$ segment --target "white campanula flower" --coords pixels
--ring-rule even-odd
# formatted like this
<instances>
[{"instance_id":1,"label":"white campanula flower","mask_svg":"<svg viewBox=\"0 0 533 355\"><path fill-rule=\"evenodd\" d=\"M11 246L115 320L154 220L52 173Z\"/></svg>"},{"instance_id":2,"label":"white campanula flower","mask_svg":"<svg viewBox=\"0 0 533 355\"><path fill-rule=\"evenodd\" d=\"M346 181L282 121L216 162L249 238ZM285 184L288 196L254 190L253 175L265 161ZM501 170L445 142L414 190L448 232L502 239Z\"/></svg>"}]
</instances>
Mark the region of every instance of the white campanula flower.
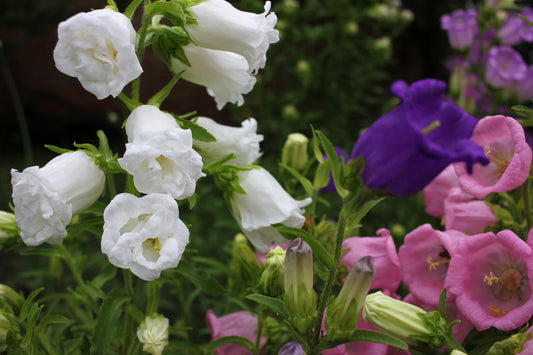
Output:
<instances>
[{"instance_id":1,"label":"white campanula flower","mask_svg":"<svg viewBox=\"0 0 533 355\"><path fill-rule=\"evenodd\" d=\"M96 166L92 158L82 151L76 151L62 154L54 158L41 168L37 166L28 167L21 172L11 169L13 192L13 200L15 207L15 216L17 224L21 231L21 236L25 244L33 246L46 242L53 243L61 243L67 233L66 226L70 223L72 216L76 215L94 203L103 192L105 183L104 173Z\"/></svg>"},{"instance_id":2,"label":"white campanula flower","mask_svg":"<svg viewBox=\"0 0 533 355\"><path fill-rule=\"evenodd\" d=\"M133 274L146 281L150 281L158 278L162 270L176 267L179 262L189 240L189 231L185 225L179 218L179 211L177 203L170 195L153 193L139 198L127 193L118 194L109 204L104 211L104 224L101 245L102 252L108 256L110 263L124 269L130 269Z\"/></svg>"},{"instance_id":3,"label":"white campanula flower","mask_svg":"<svg viewBox=\"0 0 533 355\"><path fill-rule=\"evenodd\" d=\"M138 339L143 345L143 351L153 355L160 355L168 344L169 322L168 318L157 314L146 317L137 330L137 335Z\"/></svg>"},{"instance_id":4,"label":"white campanula flower","mask_svg":"<svg viewBox=\"0 0 533 355\"><path fill-rule=\"evenodd\" d=\"M271 225L280 223L290 227L301 228L305 221L303 208L311 203L311 197L299 201L292 198L269 172L263 168L259 168L238 172L239 184L246 193L233 193L230 199L231 209L236 220L246 236L259 252L266 252L272 244L281 245L288 241Z\"/></svg>"},{"instance_id":5,"label":"white campanula flower","mask_svg":"<svg viewBox=\"0 0 533 355\"><path fill-rule=\"evenodd\" d=\"M238 10L225 0L206 0L192 6L188 9L197 21L198 25L189 25L185 27L192 40L200 46L208 48L233 52L240 54L248 61L250 72L254 73L258 70L264 68L266 61L266 53L271 43L279 42L279 32L273 28L278 20L274 13L268 14L272 5L269 0L264 5L265 13L257 14Z\"/></svg>"},{"instance_id":6,"label":"white campanula flower","mask_svg":"<svg viewBox=\"0 0 533 355\"><path fill-rule=\"evenodd\" d=\"M251 164L261 156L260 147L259 143L263 140L263 136L256 133L257 131L257 122L254 118L250 118L242 122L240 127L233 127L220 124L210 118L204 117L198 117L196 123L200 126L206 129L209 133L215 137L216 141L212 142L194 141L195 145L202 149L202 154L207 163L210 160L221 158L229 154L234 153L236 157L228 161L228 163L241 166Z\"/></svg>"},{"instance_id":7,"label":"white campanula flower","mask_svg":"<svg viewBox=\"0 0 533 355\"><path fill-rule=\"evenodd\" d=\"M203 176L202 169L203 165L201 156L192 147L193 143L191 131L182 129L172 115L161 111L156 106L144 105L135 109L128 118L126 125L126 131L129 141L126 145L126 151L122 159L118 159L120 166L133 176L135 186L138 191L145 193L168 193L175 199L184 199L193 195L196 187L196 181Z\"/></svg>"},{"instance_id":8,"label":"white campanula flower","mask_svg":"<svg viewBox=\"0 0 533 355\"><path fill-rule=\"evenodd\" d=\"M225 51L209 49L197 46L192 44L183 47L185 54L192 66L187 66L177 59L172 58L172 70L177 73L184 70L181 78L196 84L206 87L209 95L215 98L218 110L221 110L227 102L234 103L240 106L244 103L244 99L242 95L251 91L256 82L256 78L250 75L248 63L244 57L236 53Z\"/></svg>"},{"instance_id":9,"label":"white campanula flower","mask_svg":"<svg viewBox=\"0 0 533 355\"><path fill-rule=\"evenodd\" d=\"M129 19L121 13L107 8L92 11L87 13L80 13L59 24L58 29L58 41L53 53L56 66L58 70L70 76L78 78L81 84L85 89L93 94L99 99L103 99L110 95L114 97L118 96L126 85L140 75L143 71L136 55L135 50L136 33Z\"/></svg>"}]
</instances>

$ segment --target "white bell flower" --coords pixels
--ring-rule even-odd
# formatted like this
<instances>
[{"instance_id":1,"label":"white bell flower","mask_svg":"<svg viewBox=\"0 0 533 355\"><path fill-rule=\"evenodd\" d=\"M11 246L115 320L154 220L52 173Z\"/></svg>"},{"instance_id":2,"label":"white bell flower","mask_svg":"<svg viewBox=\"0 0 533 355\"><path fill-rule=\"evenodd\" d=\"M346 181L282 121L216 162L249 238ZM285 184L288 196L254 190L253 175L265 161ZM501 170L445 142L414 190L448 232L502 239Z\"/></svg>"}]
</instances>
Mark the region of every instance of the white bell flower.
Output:
<instances>
[{"instance_id":1,"label":"white bell flower","mask_svg":"<svg viewBox=\"0 0 533 355\"><path fill-rule=\"evenodd\" d=\"M150 281L158 278L162 270L176 267L179 262L189 240L189 231L185 225L179 218L179 211L177 203L170 195L153 193L139 198L126 193L116 195L104 211L104 224L101 245L102 252L108 256L110 263L124 269L130 269L133 274L146 281Z\"/></svg>"},{"instance_id":2,"label":"white bell flower","mask_svg":"<svg viewBox=\"0 0 533 355\"><path fill-rule=\"evenodd\" d=\"M135 52L136 33L129 19L119 12L106 8L87 12L79 13L59 24L58 29L58 41L53 53L54 60L58 70L70 76L78 78L81 84L85 89L93 94L99 99L103 99L111 95L116 98L127 84L139 76L143 71Z\"/></svg>"},{"instance_id":3,"label":"white bell flower","mask_svg":"<svg viewBox=\"0 0 533 355\"><path fill-rule=\"evenodd\" d=\"M269 172L263 168L259 168L238 172L239 183L246 193L242 194L235 192L230 198L231 209L237 222L246 236L260 253L266 252L272 244L280 245L288 241L271 225L280 223L290 227L301 228L305 221L303 208L311 203L311 197L299 201L292 198Z\"/></svg>"},{"instance_id":4,"label":"white bell flower","mask_svg":"<svg viewBox=\"0 0 533 355\"><path fill-rule=\"evenodd\" d=\"M153 355L160 355L168 344L169 321L166 317L156 314L151 316L147 316L138 328L137 333L138 340L143 344L143 351Z\"/></svg>"},{"instance_id":5,"label":"white bell flower","mask_svg":"<svg viewBox=\"0 0 533 355\"><path fill-rule=\"evenodd\" d=\"M21 172L11 169L13 193L13 200L15 207L15 216L17 224L21 231L21 236L25 244L32 246L38 245L44 242L53 243L61 243L67 233L66 227L70 222L72 217L92 205L100 196L104 190L105 182L105 175L95 164L92 158L82 151L77 151L62 154L54 158L41 168L37 166L28 167Z\"/></svg>"},{"instance_id":6,"label":"white bell flower","mask_svg":"<svg viewBox=\"0 0 533 355\"><path fill-rule=\"evenodd\" d=\"M254 118L250 118L242 122L240 127L234 127L220 124L210 118L204 117L198 117L196 123L205 129L216 138L216 142L206 142L194 140L194 145L202 149L202 155L207 164L211 160L221 158L229 154L234 153L236 157L228 161L228 163L241 166L251 164L261 156L260 147L259 143L263 140L263 136L257 134L257 122Z\"/></svg>"},{"instance_id":7,"label":"white bell flower","mask_svg":"<svg viewBox=\"0 0 533 355\"><path fill-rule=\"evenodd\" d=\"M185 54L192 66L187 66L180 61L174 58L172 60L172 71L177 72L184 70L181 78L196 84L206 87L209 95L215 98L218 110L221 110L227 102L234 103L240 106L244 103L244 99L242 95L250 92L255 84L256 78L250 75L248 63L244 57L236 53L225 51L209 49L197 46L192 43L183 47Z\"/></svg>"},{"instance_id":8,"label":"white bell flower","mask_svg":"<svg viewBox=\"0 0 533 355\"><path fill-rule=\"evenodd\" d=\"M193 143L191 131L182 129L171 114L162 112L156 106L144 105L135 109L128 118L126 125L128 140L123 158L118 159L120 166L133 176L134 184L138 191L145 193L168 193L175 199L181 200L193 196L196 186L196 181L206 175L202 173L203 164L201 155L192 148Z\"/></svg>"},{"instance_id":9,"label":"white bell flower","mask_svg":"<svg viewBox=\"0 0 533 355\"><path fill-rule=\"evenodd\" d=\"M185 27L194 42L200 46L207 48L228 51L242 55L248 61L250 73L254 73L265 67L266 59L266 53L271 43L279 42L279 32L273 28L278 20L274 13L268 14L272 5L269 0L264 5L265 13L257 14L238 10L225 0L206 0L192 6L188 9L197 21L198 25L186 25Z\"/></svg>"}]
</instances>

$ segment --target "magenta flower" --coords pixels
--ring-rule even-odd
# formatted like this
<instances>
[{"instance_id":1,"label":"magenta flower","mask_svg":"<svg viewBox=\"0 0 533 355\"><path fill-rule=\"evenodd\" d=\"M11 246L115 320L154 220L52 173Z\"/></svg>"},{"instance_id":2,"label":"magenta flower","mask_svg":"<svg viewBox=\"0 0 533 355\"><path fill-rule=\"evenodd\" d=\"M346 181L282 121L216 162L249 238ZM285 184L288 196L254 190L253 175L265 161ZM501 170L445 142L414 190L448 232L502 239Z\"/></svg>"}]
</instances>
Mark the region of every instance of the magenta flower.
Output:
<instances>
[{"instance_id":1,"label":"magenta flower","mask_svg":"<svg viewBox=\"0 0 533 355\"><path fill-rule=\"evenodd\" d=\"M473 133L472 140L483 147L486 155L491 160L487 166L474 166L472 174L468 173L464 164L455 164L455 170L459 178L460 185L463 190L477 198L481 199L493 192L506 192L518 187L524 183L529 174L532 157L532 151L526 141L523 128L514 118L499 115L495 116L488 116L480 120Z\"/></svg>"},{"instance_id":2,"label":"magenta flower","mask_svg":"<svg viewBox=\"0 0 533 355\"><path fill-rule=\"evenodd\" d=\"M439 174L436 178L431 181L432 182L423 189L426 207L426 212L430 215L437 218L442 218L444 215L444 202L452 189L460 188L459 181L453 164L451 164ZM462 192L462 201L467 201L472 199L472 196L461 190L458 190Z\"/></svg>"},{"instance_id":3,"label":"magenta flower","mask_svg":"<svg viewBox=\"0 0 533 355\"><path fill-rule=\"evenodd\" d=\"M449 40L452 47L458 49L465 49L471 46L478 33L477 18L477 11L472 9L464 11L462 10L457 10L448 15L441 16L441 28L447 31Z\"/></svg>"},{"instance_id":4,"label":"magenta flower","mask_svg":"<svg viewBox=\"0 0 533 355\"><path fill-rule=\"evenodd\" d=\"M214 314L212 310L208 310L206 317L207 324L211 331L213 341L226 336L240 336L248 339L254 344L256 340L257 322L257 318L249 312L243 311L233 313L217 318ZM216 355L250 355L253 353L241 345L234 343L229 343L216 348ZM260 347L262 347L266 342L267 338L261 338Z\"/></svg>"},{"instance_id":5,"label":"magenta flower","mask_svg":"<svg viewBox=\"0 0 533 355\"><path fill-rule=\"evenodd\" d=\"M451 295L455 296L458 309L479 331L494 327L504 331L508 331L521 326L527 322L533 314L533 301L532 297L533 277L533 252L530 246L523 241L510 230L505 230L495 234L490 232L459 239L456 250L450 251L451 258L445 283L445 287Z\"/></svg>"},{"instance_id":6,"label":"magenta flower","mask_svg":"<svg viewBox=\"0 0 533 355\"><path fill-rule=\"evenodd\" d=\"M399 258L403 277L402 281L408 286L411 294L424 304L433 307L437 307L440 295L443 290L450 260L450 256L454 250L458 239L466 235L458 231L448 231L444 232L433 229L430 224L424 224L406 235L404 240L404 244L399 248ZM452 301L454 297L449 297L447 301Z\"/></svg>"},{"instance_id":7,"label":"magenta flower","mask_svg":"<svg viewBox=\"0 0 533 355\"><path fill-rule=\"evenodd\" d=\"M349 250L342 256L342 264L346 266L348 270L351 270L357 261L363 257L370 256L373 258L375 269L374 279L369 289L382 289L393 293L399 285L401 277L400 263L394 242L388 230L383 228L377 231L378 237L353 237L345 239L341 248Z\"/></svg>"},{"instance_id":8,"label":"magenta flower","mask_svg":"<svg viewBox=\"0 0 533 355\"><path fill-rule=\"evenodd\" d=\"M469 140L477 120L460 108L450 103L444 102L445 83L437 80L427 79L413 83L409 88L404 81L393 82L392 91L404 101L377 121L360 136L352 151L351 158L365 157L365 168L362 178L366 186L373 189L387 189L388 194L395 196L406 196L420 191L444 169L451 163L461 161L465 162L470 166L477 162L488 163L488 159L484 155L481 147Z\"/></svg>"},{"instance_id":9,"label":"magenta flower","mask_svg":"<svg viewBox=\"0 0 533 355\"><path fill-rule=\"evenodd\" d=\"M479 200L464 201L463 196L464 194L460 188L453 189L449 196L445 201L445 226L446 230L457 230L470 235L481 233L489 226L493 226L498 220L490 208L485 201Z\"/></svg>"},{"instance_id":10,"label":"magenta flower","mask_svg":"<svg viewBox=\"0 0 533 355\"><path fill-rule=\"evenodd\" d=\"M500 46L498 47L494 47L489 51L487 60L485 76L486 81L495 88L501 88L509 86L515 81L521 80L525 77L527 70L527 66L520 54L512 48L508 46Z\"/></svg>"},{"instance_id":11,"label":"magenta flower","mask_svg":"<svg viewBox=\"0 0 533 355\"><path fill-rule=\"evenodd\" d=\"M517 44L522 41L531 42L533 41L533 28L526 22L520 17L518 13L513 13L515 14L510 14L504 24L498 32L499 37L501 42L505 45L513 45ZM527 8L520 13L530 21L533 21L533 9Z\"/></svg>"}]
</instances>

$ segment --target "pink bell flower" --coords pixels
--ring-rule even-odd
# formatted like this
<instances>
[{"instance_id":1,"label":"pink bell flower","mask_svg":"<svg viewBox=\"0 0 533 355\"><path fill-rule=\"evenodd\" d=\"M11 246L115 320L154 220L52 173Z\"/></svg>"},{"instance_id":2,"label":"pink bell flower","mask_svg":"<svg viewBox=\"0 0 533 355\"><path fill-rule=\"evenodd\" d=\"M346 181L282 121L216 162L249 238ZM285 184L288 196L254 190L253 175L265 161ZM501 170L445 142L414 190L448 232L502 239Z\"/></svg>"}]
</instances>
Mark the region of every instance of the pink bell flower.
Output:
<instances>
[{"instance_id":1,"label":"pink bell flower","mask_svg":"<svg viewBox=\"0 0 533 355\"><path fill-rule=\"evenodd\" d=\"M433 217L440 218L444 217L445 211L444 206L444 202L452 189L459 188L459 181L453 164L450 164L447 168L442 171L431 183L424 188L424 195L426 207L426 212ZM472 199L472 196L461 190L459 190L462 194L462 201L467 201Z\"/></svg>"},{"instance_id":2,"label":"pink bell flower","mask_svg":"<svg viewBox=\"0 0 533 355\"><path fill-rule=\"evenodd\" d=\"M348 270L351 270L355 263L364 256L371 256L374 260L374 264L376 271L370 289L381 289L394 292L400 284L401 276L400 263L393 239L387 229L382 228L376 232L379 237L355 237L347 238L343 243L342 248L348 250L342 257L342 264L346 266Z\"/></svg>"},{"instance_id":3,"label":"pink bell flower","mask_svg":"<svg viewBox=\"0 0 533 355\"><path fill-rule=\"evenodd\" d=\"M484 201L480 200L464 201L462 191L459 189L452 189L452 191L444 203L445 209L445 226L446 230L457 230L470 235L481 233L489 226L493 226L498 220L489 205Z\"/></svg>"},{"instance_id":4,"label":"pink bell flower","mask_svg":"<svg viewBox=\"0 0 533 355\"><path fill-rule=\"evenodd\" d=\"M526 141L523 128L514 118L499 115L495 116L488 116L480 120L473 132L472 140L483 147L486 155L490 160L489 164L485 166L477 164L473 166L472 174L469 174L465 165L461 163L454 164L461 188L478 199L482 199L492 192L506 192L518 187L524 183L529 174L532 157L532 151Z\"/></svg>"},{"instance_id":5,"label":"pink bell flower","mask_svg":"<svg viewBox=\"0 0 533 355\"><path fill-rule=\"evenodd\" d=\"M458 231L449 231L443 232L433 229L430 224L424 224L406 235L404 240L404 244L399 248L399 258L403 276L402 280L409 288L412 295L426 305L434 307L438 306L439 298L444 286L450 260L450 256L454 250L458 239L466 235ZM450 296L449 301L453 300Z\"/></svg>"},{"instance_id":6,"label":"pink bell flower","mask_svg":"<svg viewBox=\"0 0 533 355\"><path fill-rule=\"evenodd\" d=\"M238 336L246 338L254 344L256 340L257 324L257 317L246 311L242 311L233 313L217 318L214 314L212 310L208 310L206 316L207 326L210 328L213 340L229 336ZM216 355L250 355L253 353L241 345L234 343L229 343L216 348ZM262 336L260 343L260 347L263 347L267 339Z\"/></svg>"},{"instance_id":7,"label":"pink bell flower","mask_svg":"<svg viewBox=\"0 0 533 355\"><path fill-rule=\"evenodd\" d=\"M455 301L459 311L480 331L493 327L505 331L513 330L525 324L533 315L533 301L532 297L533 281L533 252L530 246L510 230L505 230L495 234L490 232L459 239L456 249L450 251L451 258L445 283L445 287L451 295L456 297Z\"/></svg>"}]
</instances>

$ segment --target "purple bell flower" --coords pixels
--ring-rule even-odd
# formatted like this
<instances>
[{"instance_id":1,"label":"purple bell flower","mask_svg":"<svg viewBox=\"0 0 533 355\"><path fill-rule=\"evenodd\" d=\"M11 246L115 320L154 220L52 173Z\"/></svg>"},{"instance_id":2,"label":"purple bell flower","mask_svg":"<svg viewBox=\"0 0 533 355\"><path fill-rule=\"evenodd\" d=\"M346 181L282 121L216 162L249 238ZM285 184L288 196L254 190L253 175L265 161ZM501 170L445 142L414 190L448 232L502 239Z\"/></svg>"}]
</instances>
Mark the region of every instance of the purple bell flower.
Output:
<instances>
[{"instance_id":1,"label":"purple bell flower","mask_svg":"<svg viewBox=\"0 0 533 355\"><path fill-rule=\"evenodd\" d=\"M497 88L503 88L509 86L515 82L523 79L527 73L527 66L520 54L511 47L507 46L501 46L497 47L494 47L489 51L485 75L486 81L494 87Z\"/></svg>"},{"instance_id":2,"label":"purple bell flower","mask_svg":"<svg viewBox=\"0 0 533 355\"><path fill-rule=\"evenodd\" d=\"M450 14L441 17L441 28L447 31L449 40L452 47L458 49L465 49L471 46L479 32L477 24L477 11L472 9L473 10L457 10Z\"/></svg>"},{"instance_id":3,"label":"purple bell flower","mask_svg":"<svg viewBox=\"0 0 533 355\"><path fill-rule=\"evenodd\" d=\"M425 79L414 83L409 87L403 80L392 83L391 92L404 101L378 120L362 134L352 150L351 159L365 157L365 169L362 175L365 186L375 189L387 189L387 194L395 196L405 196L413 194L421 190L447 166L453 162L465 162L470 170L475 162L485 165L489 162L481 147L470 139L477 120L462 109L450 103L444 102L445 83L434 79Z\"/></svg>"}]
</instances>

